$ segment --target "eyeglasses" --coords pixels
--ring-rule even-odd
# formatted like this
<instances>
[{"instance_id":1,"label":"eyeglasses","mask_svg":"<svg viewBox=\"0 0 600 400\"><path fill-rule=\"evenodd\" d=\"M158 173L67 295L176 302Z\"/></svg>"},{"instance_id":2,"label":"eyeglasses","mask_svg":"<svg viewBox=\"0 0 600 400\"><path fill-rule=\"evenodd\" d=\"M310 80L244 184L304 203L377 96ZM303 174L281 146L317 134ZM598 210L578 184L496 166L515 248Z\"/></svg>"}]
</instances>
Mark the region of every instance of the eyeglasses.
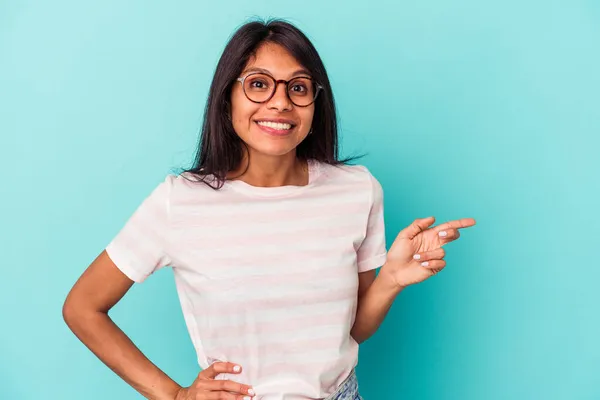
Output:
<instances>
[{"instance_id":1,"label":"eyeglasses","mask_svg":"<svg viewBox=\"0 0 600 400\"><path fill-rule=\"evenodd\" d=\"M279 83L284 83L286 86L286 93L291 102L295 105L301 107L305 107L314 103L320 91L323 87L315 82L312 78L306 77L297 77L288 81L284 80L275 80L272 76L262 73L253 72L243 77L237 79L242 85L243 90L247 98L251 101L257 103L263 103L269 101L273 96Z\"/></svg>"}]
</instances>

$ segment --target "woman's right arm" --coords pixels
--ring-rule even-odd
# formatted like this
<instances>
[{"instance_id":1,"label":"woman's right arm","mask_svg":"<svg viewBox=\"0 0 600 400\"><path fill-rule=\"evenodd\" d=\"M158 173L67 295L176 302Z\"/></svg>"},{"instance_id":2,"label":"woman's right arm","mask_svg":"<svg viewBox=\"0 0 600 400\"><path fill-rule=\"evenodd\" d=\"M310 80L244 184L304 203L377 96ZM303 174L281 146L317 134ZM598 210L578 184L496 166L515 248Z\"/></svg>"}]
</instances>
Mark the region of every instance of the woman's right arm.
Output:
<instances>
[{"instance_id":1,"label":"woman's right arm","mask_svg":"<svg viewBox=\"0 0 600 400\"><path fill-rule=\"evenodd\" d=\"M125 295L134 282L125 275L114 263L104 250L91 264L77 281L69 293L64 303L62 312L65 322L74 333L101 361L146 398L159 400L166 399L170 400L175 398L181 387L149 360L111 319L108 315L109 310Z\"/></svg>"},{"instance_id":2,"label":"woman's right arm","mask_svg":"<svg viewBox=\"0 0 600 400\"><path fill-rule=\"evenodd\" d=\"M239 374L242 367L230 362L218 362L201 371L190 387L182 387L170 378L148 359L110 318L107 313L125 294L134 282L115 265L105 250L95 259L78 280L69 293L63 306L63 317L68 326L81 341L106 365L147 399L164 400L211 399L238 400L250 400L254 393L251 386L242 384L229 380L214 380L221 373Z\"/></svg>"}]
</instances>

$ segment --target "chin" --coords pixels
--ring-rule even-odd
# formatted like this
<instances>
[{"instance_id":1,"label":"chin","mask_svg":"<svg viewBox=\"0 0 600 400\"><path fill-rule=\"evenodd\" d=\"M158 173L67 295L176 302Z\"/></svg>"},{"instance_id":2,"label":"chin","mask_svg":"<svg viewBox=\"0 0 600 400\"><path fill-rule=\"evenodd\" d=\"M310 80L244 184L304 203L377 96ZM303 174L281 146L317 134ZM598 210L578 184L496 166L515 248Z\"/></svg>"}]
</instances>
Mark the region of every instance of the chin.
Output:
<instances>
[{"instance_id":1,"label":"chin","mask_svg":"<svg viewBox=\"0 0 600 400\"><path fill-rule=\"evenodd\" d=\"M282 156L294 151L295 151L296 147L294 146L290 146L288 142L284 145L283 143L261 143L257 143L253 145L248 146L255 152L263 155L274 156Z\"/></svg>"}]
</instances>

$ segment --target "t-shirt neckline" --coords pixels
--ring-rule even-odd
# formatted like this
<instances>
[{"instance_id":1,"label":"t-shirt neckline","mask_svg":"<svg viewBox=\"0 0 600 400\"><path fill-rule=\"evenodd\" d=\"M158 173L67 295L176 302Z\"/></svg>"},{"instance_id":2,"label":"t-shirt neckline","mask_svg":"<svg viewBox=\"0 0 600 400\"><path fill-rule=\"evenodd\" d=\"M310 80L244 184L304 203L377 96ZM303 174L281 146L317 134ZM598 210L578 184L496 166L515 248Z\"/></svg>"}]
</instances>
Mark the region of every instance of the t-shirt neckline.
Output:
<instances>
[{"instance_id":1,"label":"t-shirt neckline","mask_svg":"<svg viewBox=\"0 0 600 400\"><path fill-rule=\"evenodd\" d=\"M313 186L314 183L319 175L318 161L310 159L307 160L308 176L308 184L302 186L292 185L288 185L273 187L260 187L251 185L241 180L225 180L224 185L240 192L251 195L261 197L286 197L298 194Z\"/></svg>"}]
</instances>

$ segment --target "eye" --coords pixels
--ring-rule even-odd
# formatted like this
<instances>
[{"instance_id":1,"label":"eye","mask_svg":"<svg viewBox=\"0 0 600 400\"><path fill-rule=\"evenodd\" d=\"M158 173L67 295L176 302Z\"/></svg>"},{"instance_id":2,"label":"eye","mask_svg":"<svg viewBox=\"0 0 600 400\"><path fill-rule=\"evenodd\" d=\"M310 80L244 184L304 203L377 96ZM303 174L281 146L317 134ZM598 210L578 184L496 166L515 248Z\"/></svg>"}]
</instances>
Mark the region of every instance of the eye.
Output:
<instances>
[{"instance_id":1,"label":"eye","mask_svg":"<svg viewBox=\"0 0 600 400\"><path fill-rule=\"evenodd\" d=\"M300 83L296 83L291 87L291 91L299 93L304 93L308 90L305 84Z\"/></svg>"},{"instance_id":2,"label":"eye","mask_svg":"<svg viewBox=\"0 0 600 400\"><path fill-rule=\"evenodd\" d=\"M291 82L289 88L289 92L290 96L303 97L310 96L313 90L312 87L312 82L310 79L303 77L295 79Z\"/></svg>"},{"instance_id":3,"label":"eye","mask_svg":"<svg viewBox=\"0 0 600 400\"><path fill-rule=\"evenodd\" d=\"M247 91L254 92L265 92L271 90L273 84L271 78L262 74L253 74L246 79L245 83L245 87Z\"/></svg>"},{"instance_id":4,"label":"eye","mask_svg":"<svg viewBox=\"0 0 600 400\"><path fill-rule=\"evenodd\" d=\"M249 86L252 88L259 89L264 89L268 87L268 82L265 81L260 79L252 79Z\"/></svg>"}]
</instances>

